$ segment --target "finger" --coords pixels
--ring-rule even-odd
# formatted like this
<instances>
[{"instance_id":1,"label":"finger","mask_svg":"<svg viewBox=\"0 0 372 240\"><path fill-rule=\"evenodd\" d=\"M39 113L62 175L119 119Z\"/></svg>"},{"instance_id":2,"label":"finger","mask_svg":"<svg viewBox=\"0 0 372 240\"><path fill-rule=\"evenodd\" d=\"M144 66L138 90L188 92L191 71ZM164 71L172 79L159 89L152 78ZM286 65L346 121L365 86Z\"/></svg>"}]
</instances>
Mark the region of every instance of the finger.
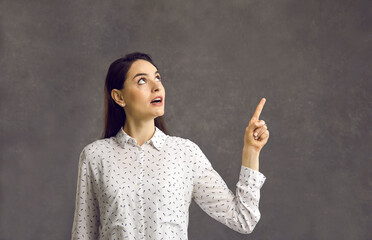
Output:
<instances>
[{"instance_id":1,"label":"finger","mask_svg":"<svg viewBox=\"0 0 372 240\"><path fill-rule=\"evenodd\" d=\"M260 140L267 140L269 136L269 130L267 130L260 136Z\"/></svg>"},{"instance_id":2,"label":"finger","mask_svg":"<svg viewBox=\"0 0 372 240\"><path fill-rule=\"evenodd\" d=\"M255 112L251 120L253 121L257 121L258 120L261 113L264 105L266 101L266 98L262 98L260 102L256 108Z\"/></svg>"},{"instance_id":3,"label":"finger","mask_svg":"<svg viewBox=\"0 0 372 240\"><path fill-rule=\"evenodd\" d=\"M255 128L253 132L253 136L257 137L261 135L262 133L262 131L263 127L257 127L259 128Z\"/></svg>"},{"instance_id":4,"label":"finger","mask_svg":"<svg viewBox=\"0 0 372 240\"><path fill-rule=\"evenodd\" d=\"M248 126L250 130L250 131L254 132L253 131L261 127L265 124L265 121L263 120L259 120L261 121L251 122Z\"/></svg>"},{"instance_id":5,"label":"finger","mask_svg":"<svg viewBox=\"0 0 372 240\"><path fill-rule=\"evenodd\" d=\"M254 136L259 137L267 130L267 126L265 125L259 128L254 131Z\"/></svg>"},{"instance_id":6,"label":"finger","mask_svg":"<svg viewBox=\"0 0 372 240\"><path fill-rule=\"evenodd\" d=\"M254 132L258 135L254 135L254 137L257 141L257 139L262 139L267 130L266 128L262 128L257 130Z\"/></svg>"}]
</instances>

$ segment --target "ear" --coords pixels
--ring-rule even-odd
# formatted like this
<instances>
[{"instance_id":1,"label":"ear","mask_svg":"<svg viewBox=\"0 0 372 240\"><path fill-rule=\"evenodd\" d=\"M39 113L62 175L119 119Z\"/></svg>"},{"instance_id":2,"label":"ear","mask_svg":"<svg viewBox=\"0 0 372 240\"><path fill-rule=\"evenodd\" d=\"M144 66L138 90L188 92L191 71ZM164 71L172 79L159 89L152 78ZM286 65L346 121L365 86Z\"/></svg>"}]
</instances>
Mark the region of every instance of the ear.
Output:
<instances>
[{"instance_id":1,"label":"ear","mask_svg":"<svg viewBox=\"0 0 372 240\"><path fill-rule=\"evenodd\" d=\"M119 90L115 89L114 88L111 92L111 96L113 99L119 106L124 107L126 104L124 98L122 94Z\"/></svg>"}]
</instances>

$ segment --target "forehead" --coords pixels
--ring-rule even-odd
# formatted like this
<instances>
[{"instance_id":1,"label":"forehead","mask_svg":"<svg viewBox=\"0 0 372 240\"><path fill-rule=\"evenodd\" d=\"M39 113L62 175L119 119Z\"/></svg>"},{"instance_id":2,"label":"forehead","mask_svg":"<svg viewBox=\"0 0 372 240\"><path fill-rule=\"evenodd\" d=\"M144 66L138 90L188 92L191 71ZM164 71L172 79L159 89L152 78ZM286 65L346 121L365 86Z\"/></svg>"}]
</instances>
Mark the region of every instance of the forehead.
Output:
<instances>
[{"instance_id":1,"label":"forehead","mask_svg":"<svg viewBox=\"0 0 372 240\"><path fill-rule=\"evenodd\" d=\"M133 76L138 73L146 73L151 74L155 73L156 70L157 72L157 68L149 62L145 60L140 59L133 62L128 72L128 76L130 77Z\"/></svg>"}]
</instances>

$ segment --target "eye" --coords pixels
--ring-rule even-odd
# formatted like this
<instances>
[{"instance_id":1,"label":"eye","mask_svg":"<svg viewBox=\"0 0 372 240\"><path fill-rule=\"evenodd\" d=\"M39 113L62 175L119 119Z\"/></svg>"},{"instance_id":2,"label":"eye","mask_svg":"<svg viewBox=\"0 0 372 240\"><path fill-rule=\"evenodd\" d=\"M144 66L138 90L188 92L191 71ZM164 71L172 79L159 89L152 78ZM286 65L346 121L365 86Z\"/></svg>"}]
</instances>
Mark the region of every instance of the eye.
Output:
<instances>
[{"instance_id":1,"label":"eye","mask_svg":"<svg viewBox=\"0 0 372 240\"><path fill-rule=\"evenodd\" d=\"M144 78L141 78L138 82L138 83L142 80L144 80ZM141 85L142 85L142 84L141 83Z\"/></svg>"},{"instance_id":2,"label":"eye","mask_svg":"<svg viewBox=\"0 0 372 240\"><path fill-rule=\"evenodd\" d=\"M159 74L158 76L155 77L159 79L160 82L161 80L161 78ZM140 81L146 79L144 78L140 78L138 82L139 84ZM140 85L142 85L141 83Z\"/></svg>"}]
</instances>

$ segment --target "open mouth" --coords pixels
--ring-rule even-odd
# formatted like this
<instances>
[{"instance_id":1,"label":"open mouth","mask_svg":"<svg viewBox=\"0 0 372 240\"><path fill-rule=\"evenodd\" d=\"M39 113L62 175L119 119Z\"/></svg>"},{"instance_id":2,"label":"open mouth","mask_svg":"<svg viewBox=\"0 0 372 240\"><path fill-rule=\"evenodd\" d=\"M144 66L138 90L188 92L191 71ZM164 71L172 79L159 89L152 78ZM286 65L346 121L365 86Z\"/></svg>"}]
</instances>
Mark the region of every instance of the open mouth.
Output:
<instances>
[{"instance_id":1,"label":"open mouth","mask_svg":"<svg viewBox=\"0 0 372 240\"><path fill-rule=\"evenodd\" d=\"M162 103L162 99L163 101L162 97L158 97L156 98L152 101L150 102L153 103Z\"/></svg>"}]
</instances>

